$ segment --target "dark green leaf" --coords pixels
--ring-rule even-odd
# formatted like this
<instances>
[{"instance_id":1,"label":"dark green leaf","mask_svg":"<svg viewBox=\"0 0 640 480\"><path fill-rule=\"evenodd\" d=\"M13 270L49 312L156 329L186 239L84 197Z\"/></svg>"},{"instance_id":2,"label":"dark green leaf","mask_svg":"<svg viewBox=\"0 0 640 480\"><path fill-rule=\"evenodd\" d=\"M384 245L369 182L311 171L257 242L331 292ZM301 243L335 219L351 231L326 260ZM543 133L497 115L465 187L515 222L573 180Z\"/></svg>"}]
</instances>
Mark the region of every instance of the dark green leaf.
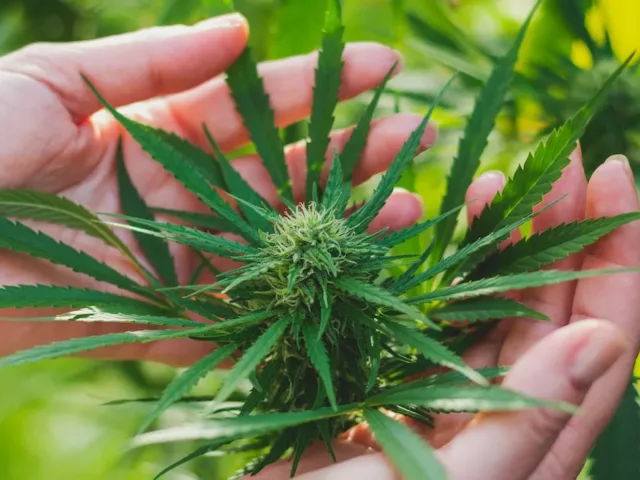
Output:
<instances>
[{"instance_id":1,"label":"dark green leaf","mask_svg":"<svg viewBox=\"0 0 640 480\"><path fill-rule=\"evenodd\" d=\"M407 303L423 303L481 296L513 290L518 290L571 281L591 277L633 272L637 273L638 269L621 269L613 269L578 271L574 272L570 271L550 270L495 277L468 282L464 282L456 285L447 287L410 299Z\"/></svg>"},{"instance_id":2,"label":"dark green leaf","mask_svg":"<svg viewBox=\"0 0 640 480\"><path fill-rule=\"evenodd\" d=\"M246 48L227 71L227 83L246 127L259 155L278 190L279 195L288 200L293 200L292 190L282 143L275 122L274 114L264 88L263 81L258 73L256 63L249 48Z\"/></svg>"},{"instance_id":3,"label":"dark green leaf","mask_svg":"<svg viewBox=\"0 0 640 480\"><path fill-rule=\"evenodd\" d=\"M439 327L432 322L417 310L409 306L390 292L375 285L371 284L355 279L338 277L334 281L337 288L353 296L374 304L384 306L405 314L412 318L428 325L439 330Z\"/></svg>"},{"instance_id":4,"label":"dark green leaf","mask_svg":"<svg viewBox=\"0 0 640 480\"><path fill-rule=\"evenodd\" d=\"M0 359L0 367L17 365L58 358L92 350L103 347L135 343L144 343L162 340L182 338L205 332L212 327L203 327L198 329L161 331L155 330L142 330L73 339L39 346L4 357Z\"/></svg>"},{"instance_id":5,"label":"dark green leaf","mask_svg":"<svg viewBox=\"0 0 640 480\"><path fill-rule=\"evenodd\" d=\"M319 53L314 85L312 108L309 127L309 140L306 147L307 161L307 170L305 195L309 202L312 198L312 193L314 189L319 187L321 174L329 144L329 135L334 122L334 111L337 104L343 66L342 56L345 45L343 39L344 28L342 24L340 0L329 0L329 4L325 19L322 47Z\"/></svg>"},{"instance_id":6,"label":"dark green leaf","mask_svg":"<svg viewBox=\"0 0 640 480\"><path fill-rule=\"evenodd\" d=\"M238 345L231 344L221 347L198 361L183 372L168 385L152 411L143 421L138 430L138 434L144 432L164 411L194 388L201 379L237 349Z\"/></svg>"},{"instance_id":7,"label":"dark green leaf","mask_svg":"<svg viewBox=\"0 0 640 480\"><path fill-rule=\"evenodd\" d=\"M490 386L486 387L478 386L450 385L430 385L413 388L401 388L395 392L393 388L372 397L365 402L368 406L381 406L385 404L404 405L418 405L437 412L466 412L519 410L542 407L552 408L572 413L576 411L577 407L568 404L533 398L496 386Z\"/></svg>"},{"instance_id":8,"label":"dark green leaf","mask_svg":"<svg viewBox=\"0 0 640 480\"><path fill-rule=\"evenodd\" d=\"M385 325L395 339L401 344L414 348L428 360L440 365L450 368L461 373L471 380L479 384L484 385L488 384L487 380L480 374L465 364L464 360L437 341L427 336L425 332L409 328L393 322L387 321Z\"/></svg>"},{"instance_id":9,"label":"dark green leaf","mask_svg":"<svg viewBox=\"0 0 640 480\"><path fill-rule=\"evenodd\" d=\"M441 97L455 77L454 75L445 85L417 128L412 133L401 149L380 181L372 196L364 206L349 217L348 222L351 226L359 230L364 231L382 208L410 162L414 158L430 118Z\"/></svg>"},{"instance_id":10,"label":"dark green leaf","mask_svg":"<svg viewBox=\"0 0 640 480\"><path fill-rule=\"evenodd\" d=\"M323 384L330 403L333 408L337 410L337 405L335 393L333 385L331 363L322 339L319 334L319 329L309 321L304 321L302 327L304 341L307 353Z\"/></svg>"},{"instance_id":11,"label":"dark green leaf","mask_svg":"<svg viewBox=\"0 0 640 480\"><path fill-rule=\"evenodd\" d=\"M394 465L406 480L445 480L449 478L443 466L440 462L431 446L416 433L405 425L393 419L374 409L366 408L364 412L364 418L385 454L389 456Z\"/></svg>"},{"instance_id":12,"label":"dark green leaf","mask_svg":"<svg viewBox=\"0 0 640 480\"><path fill-rule=\"evenodd\" d=\"M221 150L206 126L204 125L205 134L218 161L227 186L230 193L236 197L245 201L252 205L262 207L271 210L270 204L252 188L232 166L228 159ZM271 223L255 212L255 210L248 208L241 202L239 208L250 223L262 231L271 232L273 228Z\"/></svg>"},{"instance_id":13,"label":"dark green leaf","mask_svg":"<svg viewBox=\"0 0 640 480\"><path fill-rule=\"evenodd\" d=\"M477 267L473 274L473 278L484 278L489 276L521 273L537 270L544 266L552 264L582 250L622 225L640 219L640 212L633 212L612 217L592 219L566 224L562 224L534 234L514 244L510 245L500 252L491 257Z\"/></svg>"},{"instance_id":14,"label":"dark green leaf","mask_svg":"<svg viewBox=\"0 0 640 480\"><path fill-rule=\"evenodd\" d=\"M248 377L270 352L274 345L280 340L291 321L291 317L283 317L274 323L245 351L240 359L232 369L222 387L216 396L215 403L219 403L225 401L233 392L239 383Z\"/></svg>"},{"instance_id":15,"label":"dark green leaf","mask_svg":"<svg viewBox=\"0 0 640 480\"><path fill-rule=\"evenodd\" d=\"M489 78L486 82L476 101L474 109L459 143L458 152L451 169L446 193L441 206L441 212L447 212L463 203L468 188L480 164L480 158L487 144L488 137L492 131L512 79L520 48L533 15L541 1L537 1L534 8L520 30L513 45L504 57L497 62ZM436 227L435 245L432 264L440 260L453 236L457 219L450 217Z\"/></svg>"},{"instance_id":16,"label":"dark green leaf","mask_svg":"<svg viewBox=\"0 0 640 480\"><path fill-rule=\"evenodd\" d=\"M196 195L218 215L229 222L235 225L239 233L248 241L260 243L260 239L255 230L248 225L224 200L213 187L217 186L224 187L219 166L212 157L188 142L176 136L131 120L120 113L110 105L106 101L89 81L85 78L88 85L101 103L130 134L153 159L157 161L190 191Z\"/></svg>"},{"instance_id":17,"label":"dark green leaf","mask_svg":"<svg viewBox=\"0 0 640 480\"><path fill-rule=\"evenodd\" d=\"M447 305L443 307L430 312L431 316L441 320L457 323L458 322L476 322L488 320L515 317L522 317L533 318L548 321L548 316L529 308L522 304L512 299L500 297L479 297L471 299L458 301Z\"/></svg>"},{"instance_id":18,"label":"dark green leaf","mask_svg":"<svg viewBox=\"0 0 640 480\"><path fill-rule=\"evenodd\" d=\"M21 223L8 220L0 217L0 248L6 248L17 253L23 253L38 258L44 259L56 264L65 266L76 272L87 275L99 281L106 282L127 290L142 294L145 290L134 281L105 264L96 260L91 256L81 251L76 250L67 244L61 243L44 233L35 231Z\"/></svg>"},{"instance_id":19,"label":"dark green leaf","mask_svg":"<svg viewBox=\"0 0 640 480\"><path fill-rule=\"evenodd\" d=\"M166 285L172 286L179 284L173 258L166 242L159 238L147 235L134 231L133 234L141 249L154 268L156 272ZM125 166L122 148L122 138L118 143L116 158L118 183L121 207L124 214L154 221L154 216L144 200L139 194L130 177Z\"/></svg>"}]
</instances>

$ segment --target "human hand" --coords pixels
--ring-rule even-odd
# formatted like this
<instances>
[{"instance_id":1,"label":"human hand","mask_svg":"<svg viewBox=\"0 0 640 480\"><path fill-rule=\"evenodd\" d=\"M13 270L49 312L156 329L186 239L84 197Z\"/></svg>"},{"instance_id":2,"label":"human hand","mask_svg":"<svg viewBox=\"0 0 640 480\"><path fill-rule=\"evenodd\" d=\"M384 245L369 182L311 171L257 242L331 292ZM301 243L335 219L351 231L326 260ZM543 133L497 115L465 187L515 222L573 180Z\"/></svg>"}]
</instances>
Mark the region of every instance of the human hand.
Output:
<instances>
[{"instance_id":1,"label":"human hand","mask_svg":"<svg viewBox=\"0 0 640 480\"><path fill-rule=\"evenodd\" d=\"M245 19L237 14L211 19L192 27L176 26L159 28L88 42L31 46L0 58L0 166L0 189L15 188L32 189L60 194L96 212L120 213L114 150L121 134L127 168L140 193L150 206L192 211L208 211L200 202L142 150L101 107L80 77L81 72L88 76L107 100L135 119L175 133L206 149L207 144L200 127L204 121L223 150L230 151L248 142L248 137L223 78L214 78L230 66L246 45L248 31ZM280 128L305 118L310 112L316 55L310 54L266 63L260 67ZM377 120L371 129L363 156L353 178L357 184L384 170L421 119L418 115L403 114ZM374 43L357 43L346 46L341 98L345 100L378 85L400 57L392 49ZM131 328L107 325L54 322L48 324L0 323L0 356L40 344L85 335L93 335ZM0 255L0 285L36 283L105 288L88 278L31 258L2 251ZM174 340L99 351L98 356L157 360L175 364L189 364L202 355L207 347L202 341ZM136 270L114 249L109 249L97 240L68 229L48 225L39 226L43 231L135 278ZM398 192L390 200L371 228L400 229L417 221L422 216L422 204L413 194ZM244 178L265 198L275 203L277 196L267 174L256 156L246 156L232 162ZM287 160L296 196L303 194L306 163L304 143L287 146ZM199 261L190 248L171 245L181 283L187 282ZM52 311L29 309L0 310L1 317L30 317L51 315ZM349 130L334 132L329 150L341 149L349 135ZM131 235L121 230L117 232L133 252L141 254ZM435 130L429 127L421 141L422 150L434 142Z\"/></svg>"},{"instance_id":2,"label":"human hand","mask_svg":"<svg viewBox=\"0 0 640 480\"><path fill-rule=\"evenodd\" d=\"M575 282L527 290L516 295L518 300L548 316L552 322L546 323L531 319L509 319L501 322L485 340L472 348L464 357L473 368L501 365L514 365L502 385L530 396L580 405L580 411L572 417L560 412L542 409L514 412L473 415L442 415L436 417L434 429L409 422L435 447L452 480L563 480L577 477L594 442L612 416L628 383L640 342L640 273L628 273L607 277L592 277ZM558 206L547 210L534 219L533 231L541 231L563 222L610 216L638 210L640 205L631 171L625 157L614 156L597 169L587 185L579 152L575 152L571 162L542 205L568 195ZM323 444L313 449L298 469L300 480L350 480L357 478L388 480L400 478L380 453L362 455L375 449L375 441L364 425L350 431L348 440L335 445L339 463L333 465ZM586 270L602 268L637 267L640 263L640 249L634 248L640 235L640 222L626 224L584 252L553 265L557 269ZM505 184L502 174L488 173L476 180L469 189L467 200L478 199L469 205L469 220L476 216ZM264 470L255 480L285 479L290 466L284 462Z\"/></svg>"}]
</instances>

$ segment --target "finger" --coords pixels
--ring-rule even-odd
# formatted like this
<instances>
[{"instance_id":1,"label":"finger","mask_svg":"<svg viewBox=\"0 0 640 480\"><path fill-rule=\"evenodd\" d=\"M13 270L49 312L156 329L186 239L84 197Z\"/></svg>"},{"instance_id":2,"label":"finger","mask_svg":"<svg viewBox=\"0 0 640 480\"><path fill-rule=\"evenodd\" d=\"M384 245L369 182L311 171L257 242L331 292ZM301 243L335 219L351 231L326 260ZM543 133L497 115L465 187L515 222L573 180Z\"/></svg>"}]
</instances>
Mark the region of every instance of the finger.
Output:
<instances>
[{"instance_id":1,"label":"finger","mask_svg":"<svg viewBox=\"0 0 640 480\"><path fill-rule=\"evenodd\" d=\"M629 381L640 342L640 273L628 273L579 281L576 289L571 322L579 323L584 318L596 315L608 319L610 323L621 329L631 345L624 358L599 381L589 393L583 406L590 414L573 418L554 446L553 457L564 459L560 465L550 457L541 464L535 478L551 478L546 474L553 472L556 478L572 478L579 470L593 443L611 418ZM590 218L606 217L640 209L634 182L628 163L624 157L614 156L595 171L588 185L586 215ZM640 232L640 222L634 222L621 227L601 240L587 251L582 268L586 270L601 268L640 267L640 250L635 246Z\"/></svg>"},{"instance_id":2,"label":"finger","mask_svg":"<svg viewBox=\"0 0 640 480\"><path fill-rule=\"evenodd\" d=\"M66 44L62 46L53 44L36 44L0 59L0 69L20 73L37 80L56 93L75 121L79 122L99 109L100 105L81 80L80 73L84 73L95 85L108 101L118 106L194 87L220 73L229 66L242 51L246 43L248 32L246 20L238 13L210 19L191 27L179 26L162 27L91 41Z\"/></svg>"},{"instance_id":3,"label":"finger","mask_svg":"<svg viewBox=\"0 0 640 480\"><path fill-rule=\"evenodd\" d=\"M488 171L483 174L474 180L467 190L466 194L467 210L467 217L468 225L472 225L474 220L480 215L487 205L490 205L494 198L504 187L506 183L506 179L503 173L499 171Z\"/></svg>"},{"instance_id":4,"label":"finger","mask_svg":"<svg viewBox=\"0 0 640 480\"><path fill-rule=\"evenodd\" d=\"M224 79L217 78L190 91L175 95L167 100L166 109L190 140L205 147L207 142L201 127L203 120L223 150L231 150L246 142L248 135ZM306 55L302 55L264 63L259 66L259 73L263 77L265 88L270 98L270 104L275 114L275 120L278 127L283 127L307 117L311 110L317 58L317 52ZM353 97L380 84L393 65L400 60L399 53L385 46L374 43L353 43L346 46L343 56L344 66L339 97L344 100ZM401 71L399 66L395 72Z\"/></svg>"},{"instance_id":5,"label":"finger","mask_svg":"<svg viewBox=\"0 0 640 480\"><path fill-rule=\"evenodd\" d=\"M359 163L355 168L353 181L356 185L387 169L411 134L421 122L421 117L413 114L398 114L373 122L367 138L366 145ZM238 158L233 161L233 166L250 185L267 200L274 204L278 203L277 192L268 173L259 158L254 155ZM304 195L304 189L306 177L306 142L302 141L287 147L286 156L289 172L296 199L302 199ZM341 153L352 133L353 128L333 132L326 156L327 161L325 165L323 181L326 181L334 149ZM423 135L418 148L419 152L427 149L434 143L437 135L435 125L429 124Z\"/></svg>"},{"instance_id":6,"label":"finger","mask_svg":"<svg viewBox=\"0 0 640 480\"><path fill-rule=\"evenodd\" d=\"M532 410L481 415L439 452L452 478L470 480L478 479L507 480L527 479L547 453L570 416L557 410L543 409ZM626 347L626 342L620 331L608 322L592 320L566 326L556 331L534 346L519 360L505 379L504 386L532 397L561 402L568 402L579 405L592 384L621 356ZM546 478L568 478L560 475ZM586 415L586 410L576 415Z\"/></svg>"},{"instance_id":7,"label":"finger","mask_svg":"<svg viewBox=\"0 0 640 480\"><path fill-rule=\"evenodd\" d=\"M500 363L510 365L534 344L560 326L566 325L570 318L576 282L566 282L561 284L526 290L521 295L522 301L528 306L548 316L551 322L543 322L533 319L520 319L514 324L507 337L500 358ZM539 233L563 223L569 223L584 219L587 183L582 163L581 151L577 149L571 154L571 162L564 170L561 177L535 209L540 210L558 199L563 198L558 204L546 210L533 219L533 233ZM576 271L582 263L582 254L575 254L552 265L553 269Z\"/></svg>"},{"instance_id":8,"label":"finger","mask_svg":"<svg viewBox=\"0 0 640 480\"><path fill-rule=\"evenodd\" d=\"M414 194L402 189L395 189L393 194L389 198L381 210L368 227L369 233L375 233L387 228L389 232L401 230L408 227L419 221L424 216L424 206L421 196Z\"/></svg>"}]
</instances>

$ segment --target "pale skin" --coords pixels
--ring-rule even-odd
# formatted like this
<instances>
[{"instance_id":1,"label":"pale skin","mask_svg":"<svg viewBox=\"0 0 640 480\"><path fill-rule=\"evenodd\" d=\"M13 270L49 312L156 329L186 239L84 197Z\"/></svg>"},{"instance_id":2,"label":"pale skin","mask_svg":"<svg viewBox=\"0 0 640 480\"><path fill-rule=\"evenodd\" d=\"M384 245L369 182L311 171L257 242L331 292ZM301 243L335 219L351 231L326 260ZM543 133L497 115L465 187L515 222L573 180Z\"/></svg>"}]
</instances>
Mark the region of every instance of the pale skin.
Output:
<instances>
[{"instance_id":1,"label":"pale skin","mask_svg":"<svg viewBox=\"0 0 640 480\"><path fill-rule=\"evenodd\" d=\"M114 150L123 129L103 112L78 75L83 71L111 103L136 119L174 132L206 148L199 126L205 121L222 148L229 151L247 142L247 136L220 74L234 61L246 43L248 31L244 18L236 15L216 18L192 27L166 27L90 42L59 45L35 45L0 58L0 188L28 188L61 194L98 212L120 212L114 170ZM541 411L438 418L435 430L420 430L435 447L453 479L568 479L576 477L592 444L614 412L628 380L640 342L640 274L630 273L521 292L519 299L551 317L551 324L520 319L503 321L487 340L467 353L471 366L514 365L503 384L529 395L580 404L581 412L572 418L556 412ZM552 208L536 218L534 228L540 230L559 223L638 210L640 206L626 158L614 157L605 162L586 183L579 154L578 150L545 202L568 194L559 208ZM340 462L334 465L321 449L313 449L302 461L298 477L303 480L367 478L377 480L400 478L375 446L365 426L351 432L336 448ZM260 67L280 127L307 117L311 107L314 55L306 55L264 64ZM152 206L201 211L207 211L125 134L124 149L128 169L145 200ZM354 177L358 183L385 169L421 118L410 113L377 119ZM345 100L377 85L400 56L383 45L360 43L347 46L341 98ZM571 270L640 265L640 224L631 222L584 252L555 266ZM50 341L127 329L123 326L84 324L33 324L0 323L0 356ZM51 284L102 287L91 280L26 257L1 252L0 284ZM201 342L171 341L99 351L99 357L154 360L182 366L191 363L206 351ZM400 229L418 220L424 211L418 197L400 190L391 197L371 228ZM81 234L42 226L49 233L133 276L135 272L116 252ZM502 175L492 172L479 177L468 190L469 218L474 218L504 184ZM275 201L274 189L256 157L236 159L233 166L265 197ZM301 196L305 165L303 143L287 147L287 159L296 195ZM198 260L184 248L172 247L181 281L187 281ZM285 461L264 471L258 479L287 479L289 466ZM32 310L0 310L1 317L34 317L48 312ZM435 142L435 129L430 125L422 139L421 150ZM331 147L342 148L349 130L334 133ZM138 251L130 236L120 233L134 251Z\"/></svg>"}]
</instances>

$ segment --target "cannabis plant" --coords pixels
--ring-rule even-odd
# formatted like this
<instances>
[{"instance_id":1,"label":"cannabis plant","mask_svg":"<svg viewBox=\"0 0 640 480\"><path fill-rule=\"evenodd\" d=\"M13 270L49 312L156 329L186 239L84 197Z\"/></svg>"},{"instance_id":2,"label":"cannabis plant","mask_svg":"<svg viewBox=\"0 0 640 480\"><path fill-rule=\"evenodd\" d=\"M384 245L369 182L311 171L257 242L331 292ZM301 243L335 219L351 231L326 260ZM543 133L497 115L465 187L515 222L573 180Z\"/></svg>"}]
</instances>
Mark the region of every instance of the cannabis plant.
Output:
<instances>
[{"instance_id":1,"label":"cannabis plant","mask_svg":"<svg viewBox=\"0 0 640 480\"><path fill-rule=\"evenodd\" d=\"M538 146L487 210L476 220L458 247L451 245L458 214L510 82L528 19L508 53L500 60L479 97L460 143L440 215L397 232L371 231L370 226L412 160L435 104L416 128L365 203L354 208L350 199L352 173L361 155L375 110L385 85L380 86L342 152L334 152L327 183L321 181L342 71L343 33L339 1L332 1L326 16L322 49L318 59L307 147L307 169L304 199L295 198L274 116L250 50L245 50L228 72L227 83L249 134L279 194L279 206L269 204L239 175L204 126L213 155L176 136L133 121L111 107L86 78L95 95L145 151L212 210L210 215L170 210L161 211L183 221L181 225L154 220L154 209L144 203L128 174L119 148L117 164L123 214L105 220L64 198L35 191L7 190L0 192L0 246L61 265L117 287L114 293L54 285L16 285L0 289L0 306L18 308L40 306L64 308L68 312L50 320L132 323L132 331L77 339L41 346L0 359L0 367L76 354L100 347L178 338L211 343L212 352L182 372L163 392L142 424L134 445L193 440L202 442L194 452L159 473L156 478L188 460L210 452L252 452L255 458L243 471L253 473L291 454L293 474L306 447L319 440L332 452L331 440L364 420L405 479L447 478L430 446L405 425L382 413L391 411L430 425L434 413L523 409L543 406L571 411L573 406L542 401L490 384L504 369L473 370L460 358L463 350L502 317L547 318L543 315L496 293L604 274L610 271L571 272L541 269L593 243L618 226L640 217L636 213L562 225L525 239L500 252L497 245L535 216L534 209L568 164L570 155L613 77L588 104ZM145 433L167 409L185 397L200 379L224 361L232 363L225 382L203 408L201 423ZM53 222L102 240L134 265L146 281L138 282L109 266L18 221L24 219ZM189 246L201 254L202 264L188 285L179 285L168 242ZM152 268L147 268L114 233L115 228L131 229ZM423 234L432 229L434 241L424 250L398 256L392 250ZM234 270L218 272L207 259L212 255L241 262ZM248 381L253 388L241 404L227 402L238 388ZM216 273L215 283L194 284L206 267ZM236 236L219 236L211 230L232 232Z\"/></svg>"}]
</instances>

